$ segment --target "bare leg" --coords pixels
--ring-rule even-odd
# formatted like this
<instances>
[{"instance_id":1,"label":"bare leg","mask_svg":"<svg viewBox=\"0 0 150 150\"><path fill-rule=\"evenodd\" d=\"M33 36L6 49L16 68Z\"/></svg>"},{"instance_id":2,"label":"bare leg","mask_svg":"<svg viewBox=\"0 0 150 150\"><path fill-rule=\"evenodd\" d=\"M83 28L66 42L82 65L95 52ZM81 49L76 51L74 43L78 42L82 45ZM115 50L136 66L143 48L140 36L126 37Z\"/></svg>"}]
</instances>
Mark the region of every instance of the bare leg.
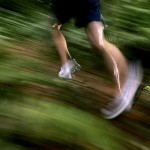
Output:
<instances>
[{"instance_id":1,"label":"bare leg","mask_svg":"<svg viewBox=\"0 0 150 150\"><path fill-rule=\"evenodd\" d=\"M69 55L69 54L66 41L64 36L63 35L60 30L61 26L62 25L55 24L53 27L54 29L52 33L53 39L57 49L59 53L61 59L62 65L66 63L68 61L68 57L72 57L70 56Z\"/></svg>"},{"instance_id":2,"label":"bare leg","mask_svg":"<svg viewBox=\"0 0 150 150\"><path fill-rule=\"evenodd\" d=\"M94 22L89 23L86 28L86 32L90 42L91 42L91 45L100 52L103 56L109 69L111 69L112 75L114 72L116 76L115 80L116 78L117 84L118 82L115 92L115 94L113 95L117 96L120 89L124 84L127 78L128 69L128 65L127 61L123 55L116 46L115 46L104 39L103 30L103 26L100 22L96 21L92 21Z\"/></svg>"},{"instance_id":3,"label":"bare leg","mask_svg":"<svg viewBox=\"0 0 150 150\"><path fill-rule=\"evenodd\" d=\"M52 34L54 42L58 51L59 55L61 59L62 65L59 73L58 76L63 79L73 79L74 77L75 72L80 71L81 66L77 63L75 59L72 59L72 58L68 50L67 45L65 38L61 32L60 30L61 26L60 24L55 24L52 26L54 30L53 30Z\"/></svg>"}]
</instances>

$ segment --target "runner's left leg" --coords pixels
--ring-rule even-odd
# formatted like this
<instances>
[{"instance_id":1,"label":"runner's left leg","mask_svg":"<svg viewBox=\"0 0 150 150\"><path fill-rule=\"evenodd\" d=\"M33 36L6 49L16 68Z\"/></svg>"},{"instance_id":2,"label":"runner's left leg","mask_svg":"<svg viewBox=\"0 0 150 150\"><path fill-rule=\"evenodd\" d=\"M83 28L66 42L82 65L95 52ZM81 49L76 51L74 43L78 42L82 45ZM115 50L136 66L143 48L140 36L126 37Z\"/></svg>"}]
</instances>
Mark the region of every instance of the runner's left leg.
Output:
<instances>
[{"instance_id":1,"label":"runner's left leg","mask_svg":"<svg viewBox=\"0 0 150 150\"><path fill-rule=\"evenodd\" d=\"M52 35L54 43L55 43L57 49L61 59L62 65L64 65L68 60L70 56L68 56L69 53L65 37L64 36L61 32L60 29L62 25L61 24L57 24L57 23L53 25Z\"/></svg>"}]
</instances>

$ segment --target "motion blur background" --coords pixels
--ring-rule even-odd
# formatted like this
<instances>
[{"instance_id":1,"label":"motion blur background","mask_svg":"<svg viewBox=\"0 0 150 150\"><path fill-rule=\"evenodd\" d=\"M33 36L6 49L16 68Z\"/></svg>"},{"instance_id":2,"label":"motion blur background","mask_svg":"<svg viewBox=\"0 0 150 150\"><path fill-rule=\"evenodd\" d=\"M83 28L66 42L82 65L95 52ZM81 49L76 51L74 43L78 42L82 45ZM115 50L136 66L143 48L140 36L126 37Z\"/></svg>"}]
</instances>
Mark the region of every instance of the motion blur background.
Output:
<instances>
[{"instance_id":1,"label":"motion blur background","mask_svg":"<svg viewBox=\"0 0 150 150\"><path fill-rule=\"evenodd\" d=\"M150 0L101 0L101 9L107 25L105 29L105 34L107 39L118 46L127 58L131 60L135 60L140 59L144 69L144 76L140 91L137 96L137 101L131 112L124 114L113 120L105 120L101 117L100 108L110 99L113 86L110 75L106 69L102 57L92 50L87 40L83 29L76 29L73 24L73 19L63 27L63 31L66 37L71 54L82 66L81 72L76 75L76 80L72 81L63 81L57 78L58 73L61 65L58 54L52 40L50 32L51 13L49 0L0 0L0 149L5 150L29 150L47 149L45 150L74 149L125 150L149 150L150 146L150 132L149 128L150 124L150 43Z\"/></svg>"}]
</instances>

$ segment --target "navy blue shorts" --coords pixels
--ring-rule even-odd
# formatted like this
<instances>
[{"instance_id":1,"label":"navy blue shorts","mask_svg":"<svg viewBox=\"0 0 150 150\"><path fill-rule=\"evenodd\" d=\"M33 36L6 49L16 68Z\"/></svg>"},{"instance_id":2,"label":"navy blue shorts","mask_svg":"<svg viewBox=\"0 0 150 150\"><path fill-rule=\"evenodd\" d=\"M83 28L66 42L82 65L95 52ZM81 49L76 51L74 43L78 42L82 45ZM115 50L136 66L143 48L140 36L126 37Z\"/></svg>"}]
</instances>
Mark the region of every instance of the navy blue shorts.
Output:
<instances>
[{"instance_id":1,"label":"navy blue shorts","mask_svg":"<svg viewBox=\"0 0 150 150\"><path fill-rule=\"evenodd\" d=\"M67 23L69 20L73 18L77 27L86 27L87 24L92 21L100 21L102 22L101 18L100 9L100 0L53 0L53 9L55 16L61 25L62 24Z\"/></svg>"}]
</instances>

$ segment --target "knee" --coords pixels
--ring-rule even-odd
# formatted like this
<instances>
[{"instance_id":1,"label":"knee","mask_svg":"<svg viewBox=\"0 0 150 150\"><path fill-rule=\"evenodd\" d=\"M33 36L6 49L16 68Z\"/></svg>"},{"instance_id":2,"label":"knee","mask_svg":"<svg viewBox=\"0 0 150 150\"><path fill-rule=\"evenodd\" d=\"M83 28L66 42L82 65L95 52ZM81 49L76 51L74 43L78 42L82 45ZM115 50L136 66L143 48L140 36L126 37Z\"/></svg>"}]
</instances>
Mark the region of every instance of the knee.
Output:
<instances>
[{"instance_id":1,"label":"knee","mask_svg":"<svg viewBox=\"0 0 150 150\"><path fill-rule=\"evenodd\" d=\"M61 30L60 30L62 25L60 24L55 23L55 25L54 23L51 27L52 31L51 29L51 34L54 39L59 37L61 34Z\"/></svg>"},{"instance_id":2,"label":"knee","mask_svg":"<svg viewBox=\"0 0 150 150\"><path fill-rule=\"evenodd\" d=\"M61 24L56 23L52 25L52 29L56 31L59 31L62 25L63 24Z\"/></svg>"}]
</instances>

